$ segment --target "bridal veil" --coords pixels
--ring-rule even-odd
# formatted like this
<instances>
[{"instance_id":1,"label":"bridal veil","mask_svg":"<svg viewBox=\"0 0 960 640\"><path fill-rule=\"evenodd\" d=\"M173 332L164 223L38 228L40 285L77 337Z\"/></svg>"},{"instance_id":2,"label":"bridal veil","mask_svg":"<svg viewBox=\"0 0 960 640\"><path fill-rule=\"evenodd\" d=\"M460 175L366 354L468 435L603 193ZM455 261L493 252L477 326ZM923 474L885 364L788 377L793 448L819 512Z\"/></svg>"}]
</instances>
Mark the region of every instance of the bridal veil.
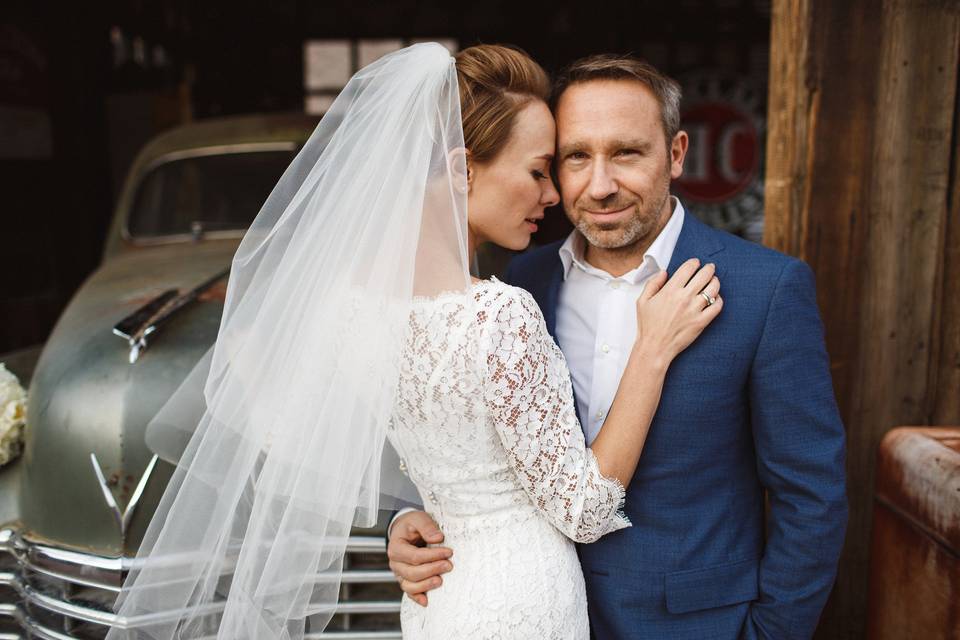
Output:
<instances>
[{"instance_id":1,"label":"bridal veil","mask_svg":"<svg viewBox=\"0 0 960 640\"><path fill-rule=\"evenodd\" d=\"M301 639L308 615L314 631L328 622L337 602L345 547L352 526L373 526L379 509L417 498L412 486L401 481L385 447L385 431L392 412L410 306L416 298L469 289L464 144L454 58L439 44L419 44L388 55L355 74L268 197L233 258L218 339L147 428L148 445L177 466L116 603L118 619L107 640L217 637L232 640Z\"/></svg>"}]
</instances>

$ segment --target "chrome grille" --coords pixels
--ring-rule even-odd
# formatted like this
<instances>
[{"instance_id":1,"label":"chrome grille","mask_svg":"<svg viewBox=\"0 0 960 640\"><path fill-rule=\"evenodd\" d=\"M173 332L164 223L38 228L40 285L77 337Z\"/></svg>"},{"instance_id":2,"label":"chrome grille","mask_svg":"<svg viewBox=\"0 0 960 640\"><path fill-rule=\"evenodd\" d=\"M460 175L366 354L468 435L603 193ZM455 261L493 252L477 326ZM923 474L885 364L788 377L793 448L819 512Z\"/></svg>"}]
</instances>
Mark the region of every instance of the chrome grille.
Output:
<instances>
[{"instance_id":1,"label":"chrome grille","mask_svg":"<svg viewBox=\"0 0 960 640\"><path fill-rule=\"evenodd\" d=\"M26 639L59 640L102 640L111 624L123 626L111 609L130 561L122 558L109 558L62 549L46 544L30 541L12 525L0 529L0 640ZM340 599L336 612L325 631L311 632L308 619L306 640L383 640L400 638L399 624L400 590L388 566L383 537L351 536L345 557Z\"/></svg>"}]
</instances>

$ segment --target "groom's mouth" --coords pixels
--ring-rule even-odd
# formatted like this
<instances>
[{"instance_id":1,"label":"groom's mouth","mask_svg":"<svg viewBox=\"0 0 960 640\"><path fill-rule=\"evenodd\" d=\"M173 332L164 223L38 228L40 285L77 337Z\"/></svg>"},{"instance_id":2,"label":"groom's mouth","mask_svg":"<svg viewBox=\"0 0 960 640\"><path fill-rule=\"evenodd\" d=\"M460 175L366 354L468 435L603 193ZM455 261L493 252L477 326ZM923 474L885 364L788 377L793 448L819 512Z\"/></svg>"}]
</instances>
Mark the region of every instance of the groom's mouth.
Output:
<instances>
[{"instance_id":1,"label":"groom's mouth","mask_svg":"<svg viewBox=\"0 0 960 640\"><path fill-rule=\"evenodd\" d=\"M584 209L596 222L603 223L608 223L616 221L632 210L633 206L632 203L622 208L616 209Z\"/></svg>"},{"instance_id":2,"label":"groom's mouth","mask_svg":"<svg viewBox=\"0 0 960 640\"><path fill-rule=\"evenodd\" d=\"M525 219L525 223L526 222L531 233L535 233L538 229L537 221L542 220L542 215L541 217L531 218Z\"/></svg>"}]
</instances>

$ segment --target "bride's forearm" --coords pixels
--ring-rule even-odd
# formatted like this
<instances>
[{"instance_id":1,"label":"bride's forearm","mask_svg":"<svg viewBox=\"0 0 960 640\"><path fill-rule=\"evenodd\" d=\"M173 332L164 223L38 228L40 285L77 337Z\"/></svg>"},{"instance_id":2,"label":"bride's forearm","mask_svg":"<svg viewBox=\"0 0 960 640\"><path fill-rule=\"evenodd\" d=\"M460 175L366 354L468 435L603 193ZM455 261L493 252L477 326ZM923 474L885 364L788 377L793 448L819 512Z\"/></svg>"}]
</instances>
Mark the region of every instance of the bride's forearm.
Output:
<instances>
[{"instance_id":1,"label":"bride's forearm","mask_svg":"<svg viewBox=\"0 0 960 640\"><path fill-rule=\"evenodd\" d=\"M602 474L607 477L616 477L626 487L630 482L635 471L647 437L650 426L659 403L665 376L671 359L660 353L646 349L638 343L632 351L607 418L599 434L593 442L591 448L598 462Z\"/></svg>"}]
</instances>

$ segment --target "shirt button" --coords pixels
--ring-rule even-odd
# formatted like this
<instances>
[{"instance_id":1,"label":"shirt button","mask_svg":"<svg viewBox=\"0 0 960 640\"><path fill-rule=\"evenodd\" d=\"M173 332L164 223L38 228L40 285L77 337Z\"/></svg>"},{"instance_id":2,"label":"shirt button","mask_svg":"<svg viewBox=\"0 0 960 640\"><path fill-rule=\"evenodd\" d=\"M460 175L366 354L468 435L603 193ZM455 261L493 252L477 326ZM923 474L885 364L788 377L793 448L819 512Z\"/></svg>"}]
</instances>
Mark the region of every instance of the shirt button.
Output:
<instances>
[{"instance_id":1,"label":"shirt button","mask_svg":"<svg viewBox=\"0 0 960 640\"><path fill-rule=\"evenodd\" d=\"M609 283L610 288L615 289L619 289L620 287L620 281L616 280L614 280Z\"/></svg>"},{"instance_id":2,"label":"shirt button","mask_svg":"<svg viewBox=\"0 0 960 640\"><path fill-rule=\"evenodd\" d=\"M407 467L404 460L402 458L399 463L399 470L405 474L407 474Z\"/></svg>"},{"instance_id":3,"label":"shirt button","mask_svg":"<svg viewBox=\"0 0 960 640\"><path fill-rule=\"evenodd\" d=\"M598 420L602 419L604 412L601 410L596 412L596 419Z\"/></svg>"},{"instance_id":4,"label":"shirt button","mask_svg":"<svg viewBox=\"0 0 960 640\"><path fill-rule=\"evenodd\" d=\"M610 346L607 344L603 344L601 348L602 352L605 353L609 353L610 350Z\"/></svg>"}]
</instances>

